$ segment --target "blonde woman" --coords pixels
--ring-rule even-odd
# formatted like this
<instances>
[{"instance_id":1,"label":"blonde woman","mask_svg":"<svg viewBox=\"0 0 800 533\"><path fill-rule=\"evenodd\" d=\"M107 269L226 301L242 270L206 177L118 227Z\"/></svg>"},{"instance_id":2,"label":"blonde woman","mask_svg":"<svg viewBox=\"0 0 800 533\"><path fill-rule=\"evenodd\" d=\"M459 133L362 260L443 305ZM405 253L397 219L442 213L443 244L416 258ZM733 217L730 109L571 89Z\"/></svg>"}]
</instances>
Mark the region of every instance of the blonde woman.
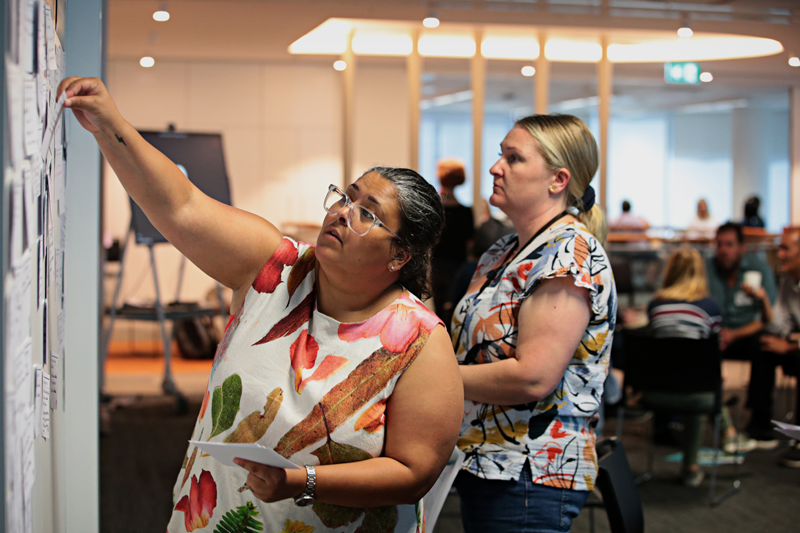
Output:
<instances>
[{"instance_id":1,"label":"blonde woman","mask_svg":"<svg viewBox=\"0 0 800 533\"><path fill-rule=\"evenodd\" d=\"M676 338L705 339L719 332L721 321L721 310L717 302L710 297L703 258L697 250L688 247L677 250L668 260L661 289L656 292L648 307L651 333L657 338ZM704 414L684 415L684 440L682 482L688 486L697 487L702 482L704 475L697 462L697 455L703 440L706 418ZM655 406L705 409L713 405L714 398L712 393L673 393L651 392L642 397L647 404ZM736 433L727 408L723 407L722 419L725 430L724 450L731 453L736 451L745 452L755 448L755 441L744 438Z\"/></svg>"},{"instance_id":2,"label":"blonde woman","mask_svg":"<svg viewBox=\"0 0 800 533\"><path fill-rule=\"evenodd\" d=\"M502 141L500 157L490 170L495 182L489 202L506 214L517 232L499 239L481 258L466 294L456 307L452 324L452 336L464 383L465 409L458 447L467 455L456 482L465 532L537 532L568 531L593 487L597 472L594 426L607 372L617 306L616 291L608 259L602 245L606 227L603 214L594 203L594 191L588 186L598 166L597 144L584 123L570 115L537 115L520 119Z\"/></svg>"}]
</instances>

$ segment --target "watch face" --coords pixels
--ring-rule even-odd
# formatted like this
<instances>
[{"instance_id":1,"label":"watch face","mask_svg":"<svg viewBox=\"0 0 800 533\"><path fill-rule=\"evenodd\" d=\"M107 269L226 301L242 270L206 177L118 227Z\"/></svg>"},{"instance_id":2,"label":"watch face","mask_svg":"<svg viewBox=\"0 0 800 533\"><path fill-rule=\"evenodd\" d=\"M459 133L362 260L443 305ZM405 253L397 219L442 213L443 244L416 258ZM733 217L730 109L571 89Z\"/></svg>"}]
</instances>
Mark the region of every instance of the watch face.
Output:
<instances>
[{"instance_id":1,"label":"watch face","mask_svg":"<svg viewBox=\"0 0 800 533\"><path fill-rule=\"evenodd\" d=\"M303 507L311 505L313 503L313 499L312 497L307 495L303 495L295 500L295 504L298 506Z\"/></svg>"}]
</instances>

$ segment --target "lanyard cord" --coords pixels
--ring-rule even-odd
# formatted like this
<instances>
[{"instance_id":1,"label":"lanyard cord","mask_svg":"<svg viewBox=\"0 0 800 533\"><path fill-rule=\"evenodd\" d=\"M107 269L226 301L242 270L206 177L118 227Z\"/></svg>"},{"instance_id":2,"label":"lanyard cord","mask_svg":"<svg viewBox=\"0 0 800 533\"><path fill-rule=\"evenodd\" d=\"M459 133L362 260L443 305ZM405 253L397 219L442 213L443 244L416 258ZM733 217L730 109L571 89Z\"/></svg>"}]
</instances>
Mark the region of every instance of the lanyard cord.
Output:
<instances>
[{"instance_id":1,"label":"lanyard cord","mask_svg":"<svg viewBox=\"0 0 800 533\"><path fill-rule=\"evenodd\" d=\"M524 246L520 247L516 254L508 261L504 262L496 268L491 270L487 274L487 279L483 285L473 298L473 299L477 299L482 292L495 281L495 279L499 273L503 271L509 265L514 262L521 253L539 236L559 220L568 214L566 210L557 215L541 228L526 242ZM516 239L519 239L518 234Z\"/></svg>"}]
</instances>

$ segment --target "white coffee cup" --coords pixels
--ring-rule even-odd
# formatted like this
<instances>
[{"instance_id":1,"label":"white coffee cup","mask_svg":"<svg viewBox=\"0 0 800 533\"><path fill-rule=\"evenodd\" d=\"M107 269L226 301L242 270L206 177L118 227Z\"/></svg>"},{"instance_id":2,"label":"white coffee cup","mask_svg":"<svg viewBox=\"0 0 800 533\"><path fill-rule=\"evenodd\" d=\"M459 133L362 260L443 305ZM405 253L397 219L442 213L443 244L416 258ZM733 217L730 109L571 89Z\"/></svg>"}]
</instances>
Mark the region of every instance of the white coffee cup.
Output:
<instances>
[{"instance_id":1,"label":"white coffee cup","mask_svg":"<svg viewBox=\"0 0 800 533\"><path fill-rule=\"evenodd\" d=\"M755 291L759 290L761 286L762 280L762 273L758 271L746 271L743 275L743 284L747 285Z\"/></svg>"}]
</instances>

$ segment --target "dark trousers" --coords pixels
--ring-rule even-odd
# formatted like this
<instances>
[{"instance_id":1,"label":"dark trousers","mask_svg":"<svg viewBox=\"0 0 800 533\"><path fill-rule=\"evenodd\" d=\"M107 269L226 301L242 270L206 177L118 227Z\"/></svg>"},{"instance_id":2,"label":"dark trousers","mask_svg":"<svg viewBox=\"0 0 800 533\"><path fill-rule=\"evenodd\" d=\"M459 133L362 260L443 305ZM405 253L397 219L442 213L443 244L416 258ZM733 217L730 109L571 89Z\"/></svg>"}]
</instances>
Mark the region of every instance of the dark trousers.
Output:
<instances>
[{"instance_id":1,"label":"dark trousers","mask_svg":"<svg viewBox=\"0 0 800 533\"><path fill-rule=\"evenodd\" d=\"M749 429L764 430L771 428L770 420L774 417L773 412L773 392L775 384L775 371L777 366L781 366L785 374L800 377L800 350L781 355L770 352L760 351L751 363L751 371L748 406L753 410ZM795 420L800 420L800 392L796 392L796 403L794 412Z\"/></svg>"},{"instance_id":2,"label":"dark trousers","mask_svg":"<svg viewBox=\"0 0 800 533\"><path fill-rule=\"evenodd\" d=\"M751 372L746 405L752 411L751 420L747 430L751 432L761 432L768 431L772 428L771 420L773 416L773 394L775 383L775 370L778 365L782 366L784 373L795 376L800 376L800 350L784 355L780 355L761 350L761 333L739 340L730 345L721 355L725 359L751 361ZM800 411L800 394L798 394L795 414L796 420Z\"/></svg>"}]
</instances>

